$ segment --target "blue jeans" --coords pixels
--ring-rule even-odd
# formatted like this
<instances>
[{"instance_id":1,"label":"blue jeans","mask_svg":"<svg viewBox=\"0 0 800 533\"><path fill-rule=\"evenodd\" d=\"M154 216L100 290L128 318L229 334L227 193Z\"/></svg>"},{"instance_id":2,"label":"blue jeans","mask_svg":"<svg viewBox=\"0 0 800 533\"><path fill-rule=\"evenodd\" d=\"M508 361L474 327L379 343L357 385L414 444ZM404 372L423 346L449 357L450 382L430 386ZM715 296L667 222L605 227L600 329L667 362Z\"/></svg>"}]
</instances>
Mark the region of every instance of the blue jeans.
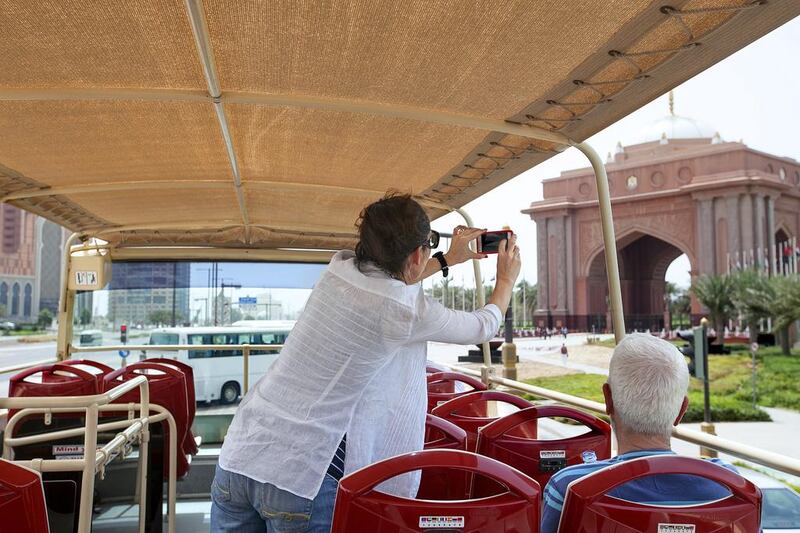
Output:
<instances>
[{"instance_id":1,"label":"blue jeans","mask_svg":"<svg viewBox=\"0 0 800 533\"><path fill-rule=\"evenodd\" d=\"M245 476L227 471L217 466L211 489L212 502L211 515L211 533L330 533L338 481L326 474L319 492L313 500L306 499L267 483L260 483Z\"/></svg>"}]
</instances>

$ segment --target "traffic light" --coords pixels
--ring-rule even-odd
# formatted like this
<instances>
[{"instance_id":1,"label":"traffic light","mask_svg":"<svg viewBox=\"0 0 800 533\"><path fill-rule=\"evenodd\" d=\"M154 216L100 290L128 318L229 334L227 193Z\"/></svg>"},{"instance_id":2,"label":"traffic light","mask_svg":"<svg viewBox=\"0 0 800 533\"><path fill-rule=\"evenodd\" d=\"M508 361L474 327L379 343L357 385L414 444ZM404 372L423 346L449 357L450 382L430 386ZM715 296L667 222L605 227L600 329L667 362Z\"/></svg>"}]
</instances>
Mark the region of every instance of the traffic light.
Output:
<instances>
[{"instance_id":1,"label":"traffic light","mask_svg":"<svg viewBox=\"0 0 800 533\"><path fill-rule=\"evenodd\" d=\"M677 332L680 338L688 343L679 349L684 356L689 358L688 366L690 375L699 379L704 379L704 360L705 340L703 337L704 332L702 327L696 327L689 331Z\"/></svg>"},{"instance_id":2,"label":"traffic light","mask_svg":"<svg viewBox=\"0 0 800 533\"><path fill-rule=\"evenodd\" d=\"M127 325L121 325L120 328L120 341L123 345L127 343Z\"/></svg>"}]
</instances>

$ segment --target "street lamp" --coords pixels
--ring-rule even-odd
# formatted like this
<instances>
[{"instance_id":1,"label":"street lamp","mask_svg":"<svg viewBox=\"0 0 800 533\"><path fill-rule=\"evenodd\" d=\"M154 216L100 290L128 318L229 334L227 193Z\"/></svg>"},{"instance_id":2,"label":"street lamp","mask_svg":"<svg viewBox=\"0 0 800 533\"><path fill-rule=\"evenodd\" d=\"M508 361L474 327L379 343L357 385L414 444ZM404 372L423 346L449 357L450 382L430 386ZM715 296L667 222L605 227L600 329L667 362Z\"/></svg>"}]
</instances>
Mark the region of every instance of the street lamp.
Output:
<instances>
[{"instance_id":1,"label":"street lamp","mask_svg":"<svg viewBox=\"0 0 800 533\"><path fill-rule=\"evenodd\" d=\"M241 284L229 283L225 283L224 278L220 284L220 294L223 300L223 305L225 296L224 292L226 288L241 289ZM214 305L214 325L217 326L218 324L217 304L215 300Z\"/></svg>"}]
</instances>

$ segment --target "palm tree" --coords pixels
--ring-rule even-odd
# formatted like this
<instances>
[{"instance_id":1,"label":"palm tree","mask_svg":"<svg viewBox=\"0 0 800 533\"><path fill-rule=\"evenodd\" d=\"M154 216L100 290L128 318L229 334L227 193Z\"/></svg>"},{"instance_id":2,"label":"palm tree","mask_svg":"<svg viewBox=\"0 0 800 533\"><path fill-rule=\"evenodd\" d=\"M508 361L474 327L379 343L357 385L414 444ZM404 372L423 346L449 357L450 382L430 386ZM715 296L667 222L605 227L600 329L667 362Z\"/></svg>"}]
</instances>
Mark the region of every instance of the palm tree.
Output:
<instances>
[{"instance_id":1,"label":"palm tree","mask_svg":"<svg viewBox=\"0 0 800 533\"><path fill-rule=\"evenodd\" d=\"M753 269L748 269L737 272L732 277L733 290L731 296L734 306L749 328L749 339L751 343L756 342L758 333L758 326L761 321L771 316L771 307L775 298L775 284L761 272Z\"/></svg>"},{"instance_id":2,"label":"palm tree","mask_svg":"<svg viewBox=\"0 0 800 533\"><path fill-rule=\"evenodd\" d=\"M780 333L780 340L783 355L790 355L789 327L800 319L800 279L796 276L775 276L769 280L774 289L774 298L771 303L770 309L774 322L773 326L776 331Z\"/></svg>"},{"instance_id":3,"label":"palm tree","mask_svg":"<svg viewBox=\"0 0 800 533\"><path fill-rule=\"evenodd\" d=\"M713 327L717 333L717 341L720 345L724 344L724 326L728 319L734 308L731 298L732 286L732 281L730 277L725 275L715 275L705 275L699 278L691 288L692 291L698 299L709 311Z\"/></svg>"}]
</instances>

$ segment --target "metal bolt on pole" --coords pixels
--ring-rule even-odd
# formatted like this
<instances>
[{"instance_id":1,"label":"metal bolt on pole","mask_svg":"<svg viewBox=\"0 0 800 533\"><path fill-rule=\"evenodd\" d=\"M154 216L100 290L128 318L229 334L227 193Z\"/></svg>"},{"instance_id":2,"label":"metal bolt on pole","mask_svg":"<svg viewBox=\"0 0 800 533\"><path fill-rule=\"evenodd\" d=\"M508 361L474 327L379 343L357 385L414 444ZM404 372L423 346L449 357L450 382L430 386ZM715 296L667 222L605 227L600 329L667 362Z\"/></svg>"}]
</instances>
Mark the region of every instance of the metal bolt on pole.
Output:
<instances>
[{"instance_id":1,"label":"metal bolt on pole","mask_svg":"<svg viewBox=\"0 0 800 533\"><path fill-rule=\"evenodd\" d=\"M501 348L502 353L503 373L503 378L517 380L517 370L516 366L517 360L517 348L513 341L513 309L510 307L506 310L504 330L504 342Z\"/></svg>"},{"instance_id":2,"label":"metal bolt on pole","mask_svg":"<svg viewBox=\"0 0 800 533\"><path fill-rule=\"evenodd\" d=\"M708 342L708 319L701 319L702 333L702 361L699 363L703 365L704 374L703 378L704 392L704 421L701 425L701 431L712 435L716 435L714 425L711 420L709 379L708 358L709 343ZM717 451L706 447L701 447L700 452L701 456L710 457L718 457ZM717 332L718 336L723 333Z\"/></svg>"}]
</instances>

